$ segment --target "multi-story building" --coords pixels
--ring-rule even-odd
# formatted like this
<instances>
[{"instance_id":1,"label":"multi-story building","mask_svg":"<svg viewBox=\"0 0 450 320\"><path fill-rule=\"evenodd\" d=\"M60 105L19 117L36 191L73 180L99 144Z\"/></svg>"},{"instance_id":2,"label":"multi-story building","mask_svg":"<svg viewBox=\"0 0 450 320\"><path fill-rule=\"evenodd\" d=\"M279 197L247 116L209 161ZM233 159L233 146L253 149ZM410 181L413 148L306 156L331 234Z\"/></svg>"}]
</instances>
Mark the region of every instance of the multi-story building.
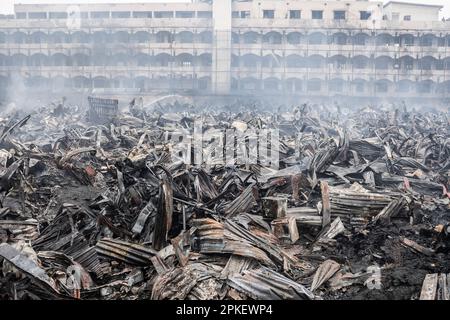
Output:
<instances>
[{"instance_id":1,"label":"multi-story building","mask_svg":"<svg viewBox=\"0 0 450 320\"><path fill-rule=\"evenodd\" d=\"M314 97L346 96L357 97L383 97L439 99L450 97L450 22L439 21L440 6L424 4L411 4L392 1L388 3L368 1L262 0L247 1L215 0L184 3L45 5L16 4L14 15L0 17L0 82L2 88L15 87L19 81L28 90L83 91L105 89L153 94L157 92L193 92L213 94L295 95Z\"/></svg>"}]
</instances>

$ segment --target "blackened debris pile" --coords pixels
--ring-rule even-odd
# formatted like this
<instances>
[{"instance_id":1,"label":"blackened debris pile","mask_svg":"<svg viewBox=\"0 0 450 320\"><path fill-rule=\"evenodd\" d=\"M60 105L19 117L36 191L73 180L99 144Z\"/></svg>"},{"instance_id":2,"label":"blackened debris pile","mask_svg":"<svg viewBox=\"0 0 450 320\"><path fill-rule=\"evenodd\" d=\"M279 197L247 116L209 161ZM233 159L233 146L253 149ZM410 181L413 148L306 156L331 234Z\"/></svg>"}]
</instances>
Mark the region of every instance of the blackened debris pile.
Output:
<instances>
[{"instance_id":1,"label":"blackened debris pile","mask_svg":"<svg viewBox=\"0 0 450 320\"><path fill-rule=\"evenodd\" d=\"M1 118L0 153L0 299L436 299L449 300L450 264L448 259L450 238L450 121L448 112L417 112L395 107L383 109L368 107L343 113L340 108L307 105L276 113L231 107L200 112L195 107L171 106L150 110L132 103L129 109L118 113L114 102L114 114L101 123L91 123L83 110L62 105L43 107L30 115L5 115ZM279 143L271 142L269 152L263 153L260 148L264 140L256 134L263 131L279 139ZM230 133L242 137L241 143L223 137ZM194 142L186 149L186 136ZM201 133L200 143L194 138Z\"/></svg>"}]
</instances>

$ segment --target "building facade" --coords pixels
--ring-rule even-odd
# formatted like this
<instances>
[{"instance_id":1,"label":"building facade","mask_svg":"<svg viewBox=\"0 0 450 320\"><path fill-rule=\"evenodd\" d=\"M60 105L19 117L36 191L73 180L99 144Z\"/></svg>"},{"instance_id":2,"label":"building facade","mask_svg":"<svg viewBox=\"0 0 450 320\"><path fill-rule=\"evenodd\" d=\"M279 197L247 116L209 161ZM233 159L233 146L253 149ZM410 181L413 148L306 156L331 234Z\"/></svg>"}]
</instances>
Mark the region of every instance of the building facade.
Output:
<instances>
[{"instance_id":1,"label":"building facade","mask_svg":"<svg viewBox=\"0 0 450 320\"><path fill-rule=\"evenodd\" d=\"M381 2L367 1L262 0L248 1L217 0L186 3L46 5L15 5L15 15L0 17L0 85L3 90L14 89L18 84L29 90L47 90L51 92L104 90L154 94L156 92L181 92L220 95L293 95L315 97L347 96L352 97L394 97L404 99L441 99L450 97L450 22L439 21L440 6L390 2L385 5Z\"/></svg>"}]
</instances>

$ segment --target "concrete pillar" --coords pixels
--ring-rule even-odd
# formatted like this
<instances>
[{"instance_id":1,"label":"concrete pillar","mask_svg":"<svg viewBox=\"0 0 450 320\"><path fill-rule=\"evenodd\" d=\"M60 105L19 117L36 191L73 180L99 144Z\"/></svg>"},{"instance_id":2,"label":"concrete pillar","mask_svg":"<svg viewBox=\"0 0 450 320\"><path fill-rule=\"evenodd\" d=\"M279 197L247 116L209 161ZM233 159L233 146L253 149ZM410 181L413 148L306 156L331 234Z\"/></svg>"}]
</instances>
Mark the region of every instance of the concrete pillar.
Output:
<instances>
[{"instance_id":1,"label":"concrete pillar","mask_svg":"<svg viewBox=\"0 0 450 320\"><path fill-rule=\"evenodd\" d=\"M231 63L232 21L231 17L232 15L232 0L213 0L213 25L214 23L212 66L212 89L215 94L227 94L230 92L231 84Z\"/></svg>"}]
</instances>

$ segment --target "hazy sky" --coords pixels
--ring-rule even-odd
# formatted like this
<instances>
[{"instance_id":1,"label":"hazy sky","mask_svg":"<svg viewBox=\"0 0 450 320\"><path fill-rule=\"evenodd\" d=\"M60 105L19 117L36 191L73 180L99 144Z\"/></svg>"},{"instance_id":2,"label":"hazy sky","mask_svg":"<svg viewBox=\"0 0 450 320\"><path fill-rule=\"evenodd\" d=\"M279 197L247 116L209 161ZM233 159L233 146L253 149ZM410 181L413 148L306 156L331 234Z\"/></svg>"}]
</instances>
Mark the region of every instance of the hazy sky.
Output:
<instances>
[{"instance_id":1,"label":"hazy sky","mask_svg":"<svg viewBox=\"0 0 450 320\"><path fill-rule=\"evenodd\" d=\"M192 2L189 0L121 0L119 1L109 0L49 0L0 0L0 12L5 13L13 13L13 4L16 3L65 3L69 4L78 3L107 3L116 2L121 3L134 2L138 2L142 3L147 2ZM450 0L397 0L395 1L410 2L421 3L442 5L445 7L442 11L443 16L450 18Z\"/></svg>"}]
</instances>

